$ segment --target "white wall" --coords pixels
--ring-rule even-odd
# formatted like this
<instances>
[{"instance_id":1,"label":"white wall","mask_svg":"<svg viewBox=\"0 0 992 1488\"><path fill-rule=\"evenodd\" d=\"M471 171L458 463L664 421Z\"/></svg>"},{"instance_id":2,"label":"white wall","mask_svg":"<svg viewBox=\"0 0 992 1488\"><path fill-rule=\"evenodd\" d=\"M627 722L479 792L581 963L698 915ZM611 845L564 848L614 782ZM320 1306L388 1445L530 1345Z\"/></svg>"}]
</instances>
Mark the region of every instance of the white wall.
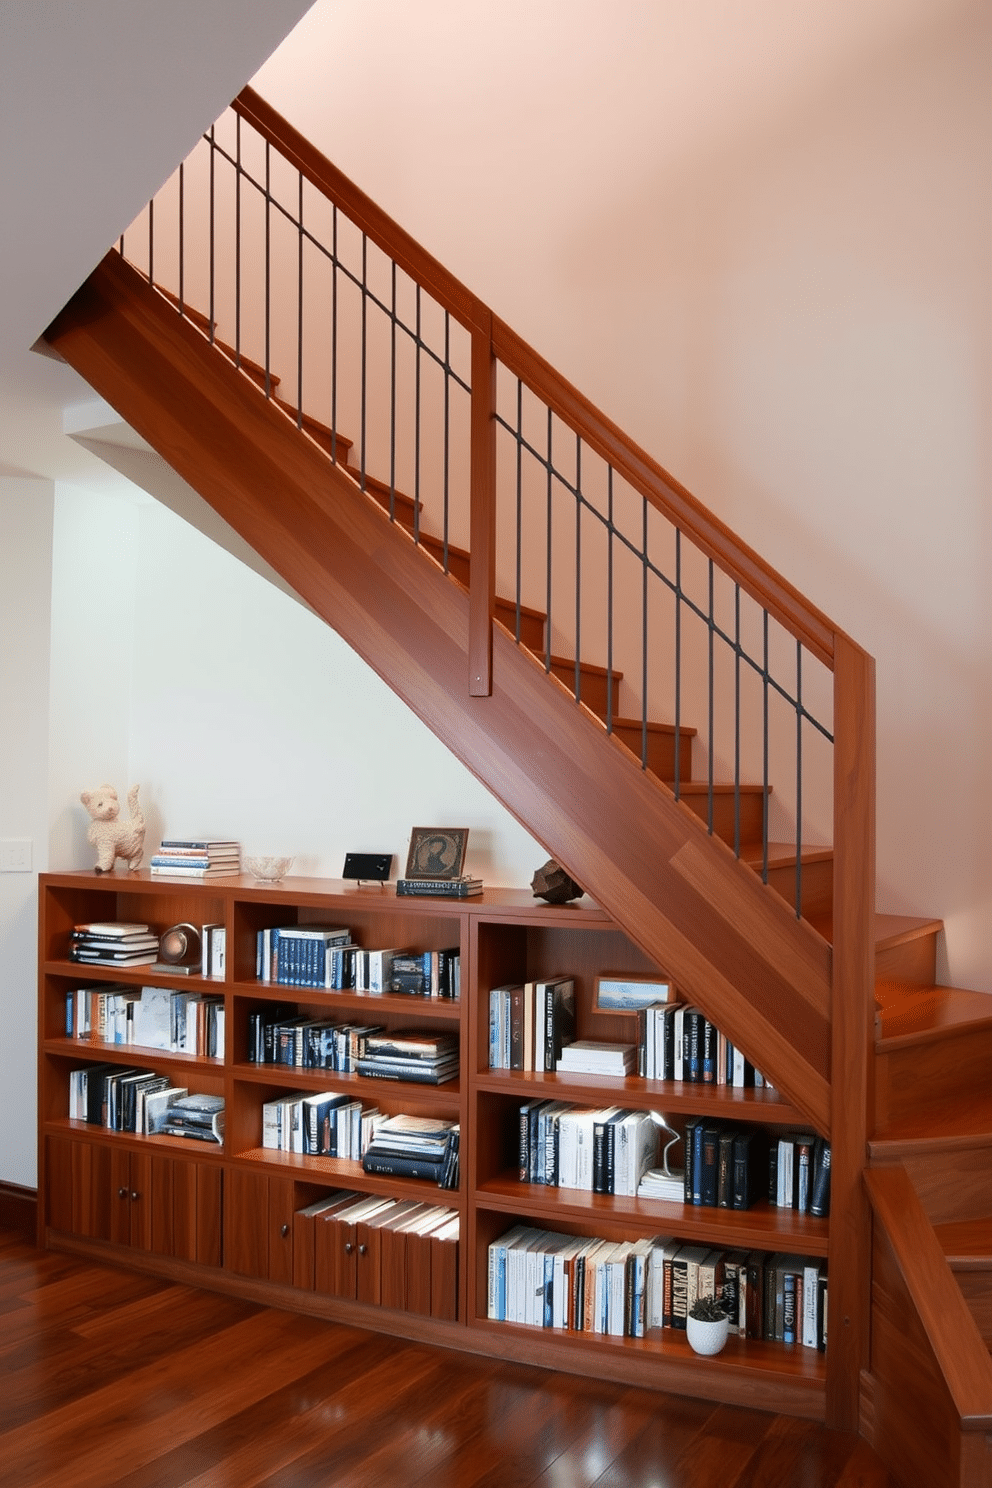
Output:
<instances>
[{"instance_id":1,"label":"white wall","mask_svg":"<svg viewBox=\"0 0 992 1488\"><path fill-rule=\"evenodd\" d=\"M493 884L526 884L547 856L357 656L313 614L230 556L161 506L141 507L141 590L135 618L132 704L129 725L130 778L141 782L150 843L158 834L215 833L238 838L249 851L293 853L297 874L339 877L346 850L386 851L395 854L394 874L404 868L411 826L443 824L470 828L467 867Z\"/></svg>"},{"instance_id":2,"label":"white wall","mask_svg":"<svg viewBox=\"0 0 992 1488\"><path fill-rule=\"evenodd\" d=\"M32 479L0 478L0 712L0 838L31 842L32 872L0 873L0 994L4 1030L0 1043L0 1129L4 1134L0 1179L31 1187L35 1183L36 1019L36 872L47 867L47 732L52 561L53 483Z\"/></svg>"},{"instance_id":3,"label":"white wall","mask_svg":"<svg viewBox=\"0 0 992 1488\"><path fill-rule=\"evenodd\" d=\"M866 0L857 6L794 6L783 0L594 4L509 1L487 8L437 0L411 10L397 0L323 0L255 78L260 92L532 344L878 659L878 908L945 918L945 979L991 991L992 781L986 768L992 707L988 584L992 464L989 260L992 247L992 12L983 0ZM330 90L316 85L318 71L332 52L348 58Z\"/></svg>"}]
</instances>

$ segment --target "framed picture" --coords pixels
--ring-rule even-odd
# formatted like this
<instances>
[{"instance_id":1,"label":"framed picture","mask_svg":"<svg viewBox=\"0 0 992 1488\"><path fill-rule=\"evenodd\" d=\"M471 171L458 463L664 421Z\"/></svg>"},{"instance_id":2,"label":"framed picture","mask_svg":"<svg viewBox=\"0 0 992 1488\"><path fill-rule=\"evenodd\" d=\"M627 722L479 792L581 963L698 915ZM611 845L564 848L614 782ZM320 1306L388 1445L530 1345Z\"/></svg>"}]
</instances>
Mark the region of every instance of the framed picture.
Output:
<instances>
[{"instance_id":1,"label":"framed picture","mask_svg":"<svg viewBox=\"0 0 992 1488\"><path fill-rule=\"evenodd\" d=\"M409 879L456 879L462 876L469 828L433 828L416 828L412 830L405 877Z\"/></svg>"},{"instance_id":2,"label":"framed picture","mask_svg":"<svg viewBox=\"0 0 992 1488\"><path fill-rule=\"evenodd\" d=\"M622 973L600 975L595 979L594 1008L602 1012L635 1014L641 1009L657 1003L675 1002L677 996L674 984L657 976Z\"/></svg>"}]
</instances>

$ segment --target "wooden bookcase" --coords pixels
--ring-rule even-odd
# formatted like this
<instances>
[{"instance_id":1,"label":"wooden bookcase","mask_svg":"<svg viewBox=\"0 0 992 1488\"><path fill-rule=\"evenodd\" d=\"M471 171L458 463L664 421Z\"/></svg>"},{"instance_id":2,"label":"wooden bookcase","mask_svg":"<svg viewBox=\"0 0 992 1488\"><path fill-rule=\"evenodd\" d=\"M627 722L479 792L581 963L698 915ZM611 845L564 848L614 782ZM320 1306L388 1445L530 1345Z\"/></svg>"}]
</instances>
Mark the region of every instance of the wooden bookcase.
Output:
<instances>
[{"instance_id":1,"label":"wooden bookcase","mask_svg":"<svg viewBox=\"0 0 992 1488\"><path fill-rule=\"evenodd\" d=\"M747 1211L705 1208L523 1184L515 1168L520 1104L545 1094L591 1107L610 1104L663 1111L677 1122L692 1114L780 1129L809 1126L806 1117L771 1091L489 1069L489 991L494 986L563 973L575 978L579 1036L630 1041L631 1020L594 1008L594 980L601 974L657 971L608 915L587 900L551 907L523 891L491 890L475 900L409 899L328 880L289 879L271 887L237 876L202 885L139 874L100 875L84 872L41 875L39 914L39 1243L103 1255L182 1280L415 1338L556 1368L823 1419L830 1357L807 1348L732 1338L719 1357L697 1359L682 1335L668 1331L635 1340L506 1324L487 1318L488 1246L515 1223L616 1240L666 1235L717 1248L828 1255L829 1221L783 1211L760 1201ZM313 1286L313 1237L299 1211L340 1189L443 1204L459 1214L457 1285L450 1316L376 1304L361 1269L362 1248L353 1235L340 1236L341 1253L325 1258L324 1275L345 1278L331 1288ZM390 1113L435 1114L460 1121L461 1187L450 1192L422 1182L366 1175L358 1163L275 1151L261 1146L262 1105L284 1091L346 1090ZM461 1076L439 1088L249 1062L247 1031L251 1011L276 1003L310 1015L459 1033ZM315 991L258 981L255 943L260 928L306 922L348 925L359 945L461 950L460 1000ZM190 990L224 997L226 1034L224 1059L210 1059L65 1037L65 994L79 986L109 982ZM101 1061L153 1068L191 1089L225 1095L226 1131L223 1146L113 1132L68 1117L70 1070ZM159 934L174 923L221 923L228 933L224 979L170 976L145 966L118 972L68 961L69 932L76 923L111 920L147 921Z\"/></svg>"}]
</instances>

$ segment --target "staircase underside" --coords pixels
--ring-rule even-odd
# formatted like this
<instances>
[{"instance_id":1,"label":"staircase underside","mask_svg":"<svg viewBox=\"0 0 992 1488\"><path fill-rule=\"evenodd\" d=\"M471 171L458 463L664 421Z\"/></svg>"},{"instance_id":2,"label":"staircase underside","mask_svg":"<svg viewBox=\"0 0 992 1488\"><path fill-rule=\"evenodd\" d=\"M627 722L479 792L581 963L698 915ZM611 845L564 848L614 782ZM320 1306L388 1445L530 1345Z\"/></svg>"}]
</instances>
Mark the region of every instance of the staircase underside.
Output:
<instances>
[{"instance_id":1,"label":"staircase underside","mask_svg":"<svg viewBox=\"0 0 992 1488\"><path fill-rule=\"evenodd\" d=\"M357 652L568 871L743 1049L760 1051L761 1066L776 1087L824 1133L830 1129L830 946L665 789L499 624L494 625L492 695L469 696L469 597L309 438L115 253L111 252L49 329L47 341Z\"/></svg>"}]
</instances>

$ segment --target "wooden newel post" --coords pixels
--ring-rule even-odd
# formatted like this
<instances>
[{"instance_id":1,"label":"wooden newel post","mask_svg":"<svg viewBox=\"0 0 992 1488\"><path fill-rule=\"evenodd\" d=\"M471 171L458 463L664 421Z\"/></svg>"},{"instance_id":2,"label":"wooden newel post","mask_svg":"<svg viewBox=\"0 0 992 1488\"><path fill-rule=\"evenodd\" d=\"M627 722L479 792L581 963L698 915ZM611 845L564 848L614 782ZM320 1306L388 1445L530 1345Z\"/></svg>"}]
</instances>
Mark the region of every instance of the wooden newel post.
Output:
<instances>
[{"instance_id":1,"label":"wooden newel post","mask_svg":"<svg viewBox=\"0 0 992 1488\"><path fill-rule=\"evenodd\" d=\"M495 595L496 493L496 429L495 420L496 364L492 346L491 317L486 313L484 326L473 329L472 341L470 553L469 652L469 695L482 697L492 695L492 629Z\"/></svg>"},{"instance_id":2,"label":"wooden newel post","mask_svg":"<svg viewBox=\"0 0 992 1488\"><path fill-rule=\"evenodd\" d=\"M834 850L831 1103L831 1201L826 1419L832 1427L854 1431L858 1430L860 1373L868 1364L870 1309L871 1247L870 1211L862 1179L873 1114L875 833L875 661L843 634L837 633L834 656Z\"/></svg>"}]
</instances>

